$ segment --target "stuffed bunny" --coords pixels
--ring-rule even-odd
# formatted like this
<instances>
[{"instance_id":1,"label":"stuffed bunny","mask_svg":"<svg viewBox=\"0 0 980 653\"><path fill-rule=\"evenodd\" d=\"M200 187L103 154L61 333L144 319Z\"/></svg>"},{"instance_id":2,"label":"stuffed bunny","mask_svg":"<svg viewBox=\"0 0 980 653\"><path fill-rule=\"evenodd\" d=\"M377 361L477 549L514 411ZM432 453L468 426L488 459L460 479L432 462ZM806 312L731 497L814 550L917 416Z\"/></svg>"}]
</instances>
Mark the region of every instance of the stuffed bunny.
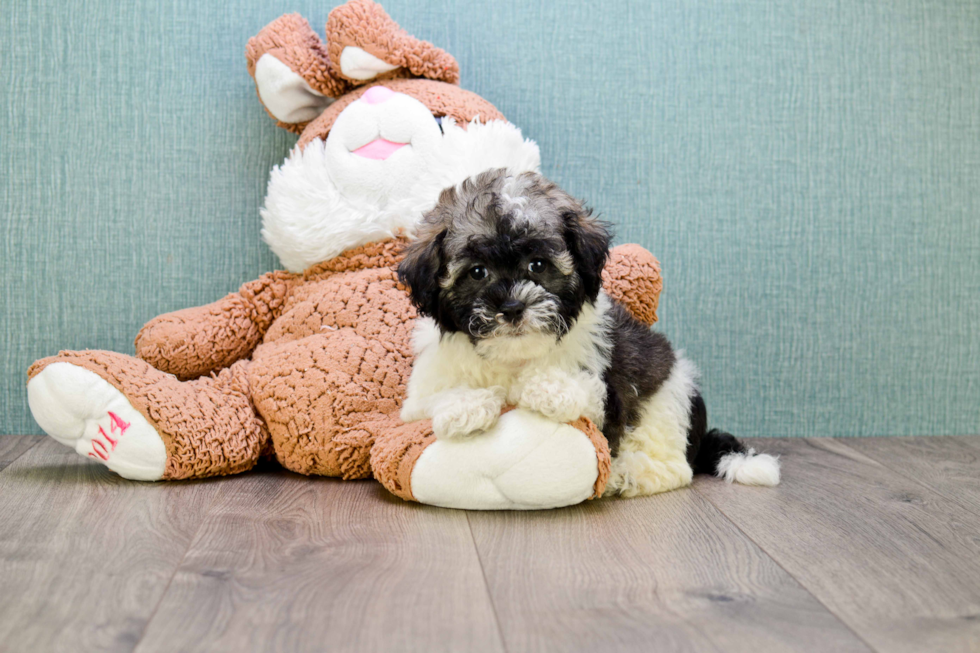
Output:
<instances>
[{"instance_id":1,"label":"stuffed bunny","mask_svg":"<svg viewBox=\"0 0 980 653\"><path fill-rule=\"evenodd\" d=\"M326 46L303 18L292 14L277 19L249 41L245 55L262 104L279 125L301 136L286 161L272 171L262 215L263 237L287 269L266 274L213 304L162 315L145 324L136 339L136 358L108 351L66 351L31 365L27 392L34 418L50 436L128 479L171 480L234 474L251 469L262 456L271 456L292 472L352 479L374 477L399 498L469 509L544 508L574 504L602 493L609 470L609 451L604 436L585 418L563 425L522 409L508 410L490 431L459 441L435 440L428 421L405 424L398 417L413 359L411 333L415 312L395 272L405 240L442 190L484 170L538 171L539 149L486 100L458 87L458 64L449 54L404 32L371 0L353 0L329 13ZM604 274L605 289L648 325L654 321L661 283L657 259L635 244L615 248Z\"/></svg>"}]
</instances>

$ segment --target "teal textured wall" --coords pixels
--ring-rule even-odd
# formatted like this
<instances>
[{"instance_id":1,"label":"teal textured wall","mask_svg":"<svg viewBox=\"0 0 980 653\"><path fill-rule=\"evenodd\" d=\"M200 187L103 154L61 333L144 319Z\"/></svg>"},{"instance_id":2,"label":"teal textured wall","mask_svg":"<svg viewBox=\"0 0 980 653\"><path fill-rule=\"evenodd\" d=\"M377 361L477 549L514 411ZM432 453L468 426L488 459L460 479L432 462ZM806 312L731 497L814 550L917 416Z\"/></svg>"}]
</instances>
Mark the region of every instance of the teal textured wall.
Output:
<instances>
[{"instance_id":1,"label":"teal textured wall","mask_svg":"<svg viewBox=\"0 0 980 653\"><path fill-rule=\"evenodd\" d=\"M953 434L980 433L980 4L966 0L885 0L843 3L794 0L468 2L388 0L384 6L405 28L450 50L460 61L464 86L483 94L541 145L545 172L618 223L619 242L639 241L661 258L666 280L659 326L700 364L713 421L741 434L771 436ZM31 360L63 349L106 348L132 353L132 339L143 322L162 312L209 302L278 264L260 240L258 211L269 169L284 158L295 138L277 129L259 106L242 55L247 39L282 12L301 11L320 30L333 3L273 0L214 2L12 0L0 22L0 207L3 223L0 408L4 433L39 432L25 405L25 371Z\"/></svg>"}]
</instances>

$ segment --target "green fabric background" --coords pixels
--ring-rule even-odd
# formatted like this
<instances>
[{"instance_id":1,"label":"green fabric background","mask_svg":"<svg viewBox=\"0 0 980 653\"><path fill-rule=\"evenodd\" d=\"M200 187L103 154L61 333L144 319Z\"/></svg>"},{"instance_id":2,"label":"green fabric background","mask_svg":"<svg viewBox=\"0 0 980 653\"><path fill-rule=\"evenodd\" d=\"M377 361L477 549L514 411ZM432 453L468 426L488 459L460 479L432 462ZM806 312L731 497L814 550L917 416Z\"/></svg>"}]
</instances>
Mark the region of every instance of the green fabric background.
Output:
<instances>
[{"instance_id":1,"label":"green fabric background","mask_svg":"<svg viewBox=\"0 0 980 653\"><path fill-rule=\"evenodd\" d=\"M980 2L891 0L843 2L784 0L470 2L387 0L384 6L403 27L457 55L465 87L484 95L541 145L545 172L618 223L618 242L639 241L661 258L665 275L660 327L698 362L714 423L752 436L962 434L980 431ZM26 405L25 370L33 359L65 349L106 348L132 353L132 339L143 322L163 312L212 301L278 264L260 240L258 213L269 169L284 158L296 138L277 129L258 104L242 53L248 38L283 12L300 11L321 31L332 2L268 0L213 2L15 0L5 4L0 27L0 202L3 232L0 403L2 433L39 433Z\"/></svg>"}]
</instances>

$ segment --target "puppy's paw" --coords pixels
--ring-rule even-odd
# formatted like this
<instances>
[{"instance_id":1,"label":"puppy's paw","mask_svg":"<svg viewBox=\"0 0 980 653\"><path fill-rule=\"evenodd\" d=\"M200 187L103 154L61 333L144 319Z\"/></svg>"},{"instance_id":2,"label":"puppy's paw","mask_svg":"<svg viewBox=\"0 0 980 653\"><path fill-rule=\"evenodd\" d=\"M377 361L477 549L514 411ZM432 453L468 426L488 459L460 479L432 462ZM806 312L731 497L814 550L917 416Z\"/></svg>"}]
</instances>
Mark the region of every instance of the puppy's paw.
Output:
<instances>
[{"instance_id":1,"label":"puppy's paw","mask_svg":"<svg viewBox=\"0 0 980 653\"><path fill-rule=\"evenodd\" d=\"M517 406L538 412L549 418L562 423L572 421L584 415L594 420L601 413L603 388L586 375L573 375L559 369L548 369L533 374L524 381Z\"/></svg>"},{"instance_id":2,"label":"puppy's paw","mask_svg":"<svg viewBox=\"0 0 980 653\"><path fill-rule=\"evenodd\" d=\"M485 431L492 427L499 417L504 401L504 393L501 387L488 389L460 389L440 393L432 408L432 420L434 436L439 439L447 439L465 436L475 432Z\"/></svg>"}]
</instances>

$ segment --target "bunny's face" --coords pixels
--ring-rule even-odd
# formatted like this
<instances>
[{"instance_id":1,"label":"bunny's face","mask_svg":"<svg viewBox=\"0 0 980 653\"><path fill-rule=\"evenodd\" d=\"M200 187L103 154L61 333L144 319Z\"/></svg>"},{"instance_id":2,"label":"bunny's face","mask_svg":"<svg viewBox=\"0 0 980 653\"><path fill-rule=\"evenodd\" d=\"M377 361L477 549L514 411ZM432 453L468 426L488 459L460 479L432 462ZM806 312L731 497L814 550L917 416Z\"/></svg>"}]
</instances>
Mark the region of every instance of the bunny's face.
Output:
<instances>
[{"instance_id":1,"label":"bunny's face","mask_svg":"<svg viewBox=\"0 0 980 653\"><path fill-rule=\"evenodd\" d=\"M326 163L339 190L346 195L386 203L392 198L409 194L422 177L424 168L437 164L443 155L443 135L440 119L436 119L425 105L408 95L397 93L382 85L370 87L357 101L347 106L335 122L325 142Z\"/></svg>"},{"instance_id":2,"label":"bunny's face","mask_svg":"<svg viewBox=\"0 0 980 653\"><path fill-rule=\"evenodd\" d=\"M250 41L246 56L262 103L281 126L300 134L300 140L287 159L271 173L263 210L263 237L288 270L298 272L360 245L401 235L411 236L424 213L435 207L441 190L488 169L504 168L513 174L539 170L539 149L486 100L457 86L458 67L450 55L401 31L378 5L368 0L353 0L331 12L327 27L328 43L325 47L303 18L291 14L276 20Z\"/></svg>"},{"instance_id":3,"label":"bunny's face","mask_svg":"<svg viewBox=\"0 0 980 653\"><path fill-rule=\"evenodd\" d=\"M450 116L437 116L418 98L380 86L373 86L359 99L348 104L336 117L326 139L316 138L297 148L271 176L262 213L264 238L289 271L298 272L358 245L399 235L412 235L423 214L434 207L441 191L485 170L503 167L514 173L539 170L540 157L537 144L523 138L519 129L504 119L483 123L477 118L463 126Z\"/></svg>"}]
</instances>

